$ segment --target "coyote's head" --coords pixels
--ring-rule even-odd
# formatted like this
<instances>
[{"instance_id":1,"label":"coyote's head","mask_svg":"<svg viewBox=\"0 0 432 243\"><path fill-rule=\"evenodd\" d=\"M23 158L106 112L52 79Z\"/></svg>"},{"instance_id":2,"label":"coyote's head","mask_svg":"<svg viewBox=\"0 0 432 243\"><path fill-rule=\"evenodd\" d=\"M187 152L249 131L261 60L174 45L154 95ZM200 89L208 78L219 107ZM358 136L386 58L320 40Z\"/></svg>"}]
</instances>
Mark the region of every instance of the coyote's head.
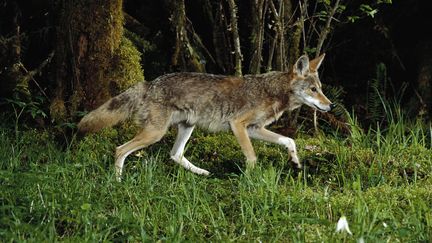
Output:
<instances>
[{"instance_id":1,"label":"coyote's head","mask_svg":"<svg viewBox=\"0 0 432 243\"><path fill-rule=\"evenodd\" d=\"M325 112L332 110L336 106L322 93L322 86L318 74L318 69L322 62L324 58L324 54L310 61L306 55L301 56L296 62L293 68L294 77L291 82L293 91L296 99L301 103L309 106L315 109Z\"/></svg>"}]
</instances>

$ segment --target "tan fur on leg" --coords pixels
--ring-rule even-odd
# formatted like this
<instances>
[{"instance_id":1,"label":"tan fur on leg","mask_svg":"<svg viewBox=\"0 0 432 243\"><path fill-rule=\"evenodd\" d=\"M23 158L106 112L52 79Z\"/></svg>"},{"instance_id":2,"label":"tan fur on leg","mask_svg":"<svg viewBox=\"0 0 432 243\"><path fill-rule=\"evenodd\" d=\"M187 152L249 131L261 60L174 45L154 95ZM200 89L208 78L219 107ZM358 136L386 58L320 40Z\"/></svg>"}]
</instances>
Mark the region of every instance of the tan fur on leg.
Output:
<instances>
[{"instance_id":1,"label":"tan fur on leg","mask_svg":"<svg viewBox=\"0 0 432 243\"><path fill-rule=\"evenodd\" d=\"M247 132L246 127L243 123L234 121L230 122L231 128L233 132L237 139L237 140L240 145L243 152L246 157L246 162L247 168L254 168L256 161L256 156L252 145Z\"/></svg>"},{"instance_id":2,"label":"tan fur on leg","mask_svg":"<svg viewBox=\"0 0 432 243\"><path fill-rule=\"evenodd\" d=\"M120 181L124 162L127 156L134 152L138 150L146 147L158 141L162 138L166 131L166 129L162 130L155 130L154 127L149 127L144 129L139 133L130 141L116 148L116 160L115 164L116 176L117 180Z\"/></svg>"}]
</instances>

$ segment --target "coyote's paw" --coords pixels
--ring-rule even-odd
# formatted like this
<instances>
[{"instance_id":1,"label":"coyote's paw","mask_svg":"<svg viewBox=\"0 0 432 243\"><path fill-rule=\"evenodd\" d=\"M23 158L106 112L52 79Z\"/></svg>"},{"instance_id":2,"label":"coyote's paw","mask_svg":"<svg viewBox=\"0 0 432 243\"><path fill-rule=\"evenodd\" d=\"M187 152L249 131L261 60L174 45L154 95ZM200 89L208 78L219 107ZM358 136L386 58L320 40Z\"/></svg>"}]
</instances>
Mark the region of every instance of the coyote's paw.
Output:
<instances>
[{"instance_id":1,"label":"coyote's paw","mask_svg":"<svg viewBox=\"0 0 432 243\"><path fill-rule=\"evenodd\" d=\"M303 168L302 167L302 164L300 162L298 157L296 156L292 156L291 160L295 165L296 163L296 167L299 169Z\"/></svg>"},{"instance_id":2,"label":"coyote's paw","mask_svg":"<svg viewBox=\"0 0 432 243\"><path fill-rule=\"evenodd\" d=\"M209 171L199 168L197 168L194 170L191 171L195 173L195 174L208 176L210 173Z\"/></svg>"},{"instance_id":3,"label":"coyote's paw","mask_svg":"<svg viewBox=\"0 0 432 243\"><path fill-rule=\"evenodd\" d=\"M255 168L257 159L254 157L255 158L246 160L246 170L253 170Z\"/></svg>"},{"instance_id":4,"label":"coyote's paw","mask_svg":"<svg viewBox=\"0 0 432 243\"><path fill-rule=\"evenodd\" d=\"M121 179L122 175L122 168L117 166L115 168L115 178L117 182L121 182L122 178Z\"/></svg>"}]
</instances>

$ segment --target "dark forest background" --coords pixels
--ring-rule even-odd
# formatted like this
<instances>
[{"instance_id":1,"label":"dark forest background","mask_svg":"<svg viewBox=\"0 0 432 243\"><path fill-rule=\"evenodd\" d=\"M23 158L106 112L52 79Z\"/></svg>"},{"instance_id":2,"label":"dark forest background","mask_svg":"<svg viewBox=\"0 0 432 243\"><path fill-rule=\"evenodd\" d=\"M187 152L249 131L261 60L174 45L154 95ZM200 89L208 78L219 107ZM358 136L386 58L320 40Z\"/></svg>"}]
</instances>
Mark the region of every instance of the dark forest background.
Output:
<instances>
[{"instance_id":1,"label":"dark forest background","mask_svg":"<svg viewBox=\"0 0 432 243\"><path fill-rule=\"evenodd\" d=\"M45 0L23 1L0 0L0 86L1 110L6 116L34 126L46 127L55 124L72 124L82 116L83 112L91 110L134 83L144 79L149 81L165 73L181 71L193 71L232 75L255 74L274 70L287 71L300 54L307 53L311 58L326 52L326 58L321 71L321 79L329 96L350 112L354 110L361 121L365 124L381 122L386 114L381 103L392 102L399 105L411 118L420 117L428 120L432 111L432 31L427 0L379 0L371 1L349 0L250 0L244 1L180 0L176 1L122 0ZM321 119L340 124L344 123L343 112L337 112L330 116L319 115ZM297 120L298 114L291 114L290 120ZM302 117L308 117L308 111Z\"/></svg>"}]
</instances>

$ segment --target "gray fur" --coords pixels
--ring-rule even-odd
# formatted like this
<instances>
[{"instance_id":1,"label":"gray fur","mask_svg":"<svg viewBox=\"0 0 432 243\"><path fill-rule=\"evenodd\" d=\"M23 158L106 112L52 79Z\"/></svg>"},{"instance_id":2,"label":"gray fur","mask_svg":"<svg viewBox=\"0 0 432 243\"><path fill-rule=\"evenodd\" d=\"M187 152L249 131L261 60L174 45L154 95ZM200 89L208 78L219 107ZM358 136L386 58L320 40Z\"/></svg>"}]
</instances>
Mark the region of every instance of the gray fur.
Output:
<instances>
[{"instance_id":1,"label":"gray fur","mask_svg":"<svg viewBox=\"0 0 432 243\"><path fill-rule=\"evenodd\" d=\"M170 126L178 124L180 130L172 152L172 157L174 161L197 174L208 174L208 172L195 166L182 156L184 147L195 125L213 131L229 129L233 131L247 160L247 166L251 168L255 165L256 157L248 136L284 145L287 149L294 163L301 167L293 139L276 134L265 129L267 125L278 119L284 111L293 110L304 104L323 111L329 111L333 107L331 103L322 92L317 70L323 59L323 55L309 62L307 55L300 57L290 72L272 72L263 74L238 77L200 73L174 73L161 76L150 83L143 82L138 84L108 101L97 109L91 112L82 119L78 126L80 132L89 132L96 131L104 127L111 126L128 118L133 118L142 129L134 139L116 149L116 176L120 177L125 158L132 152L145 147L160 140Z\"/></svg>"}]
</instances>

